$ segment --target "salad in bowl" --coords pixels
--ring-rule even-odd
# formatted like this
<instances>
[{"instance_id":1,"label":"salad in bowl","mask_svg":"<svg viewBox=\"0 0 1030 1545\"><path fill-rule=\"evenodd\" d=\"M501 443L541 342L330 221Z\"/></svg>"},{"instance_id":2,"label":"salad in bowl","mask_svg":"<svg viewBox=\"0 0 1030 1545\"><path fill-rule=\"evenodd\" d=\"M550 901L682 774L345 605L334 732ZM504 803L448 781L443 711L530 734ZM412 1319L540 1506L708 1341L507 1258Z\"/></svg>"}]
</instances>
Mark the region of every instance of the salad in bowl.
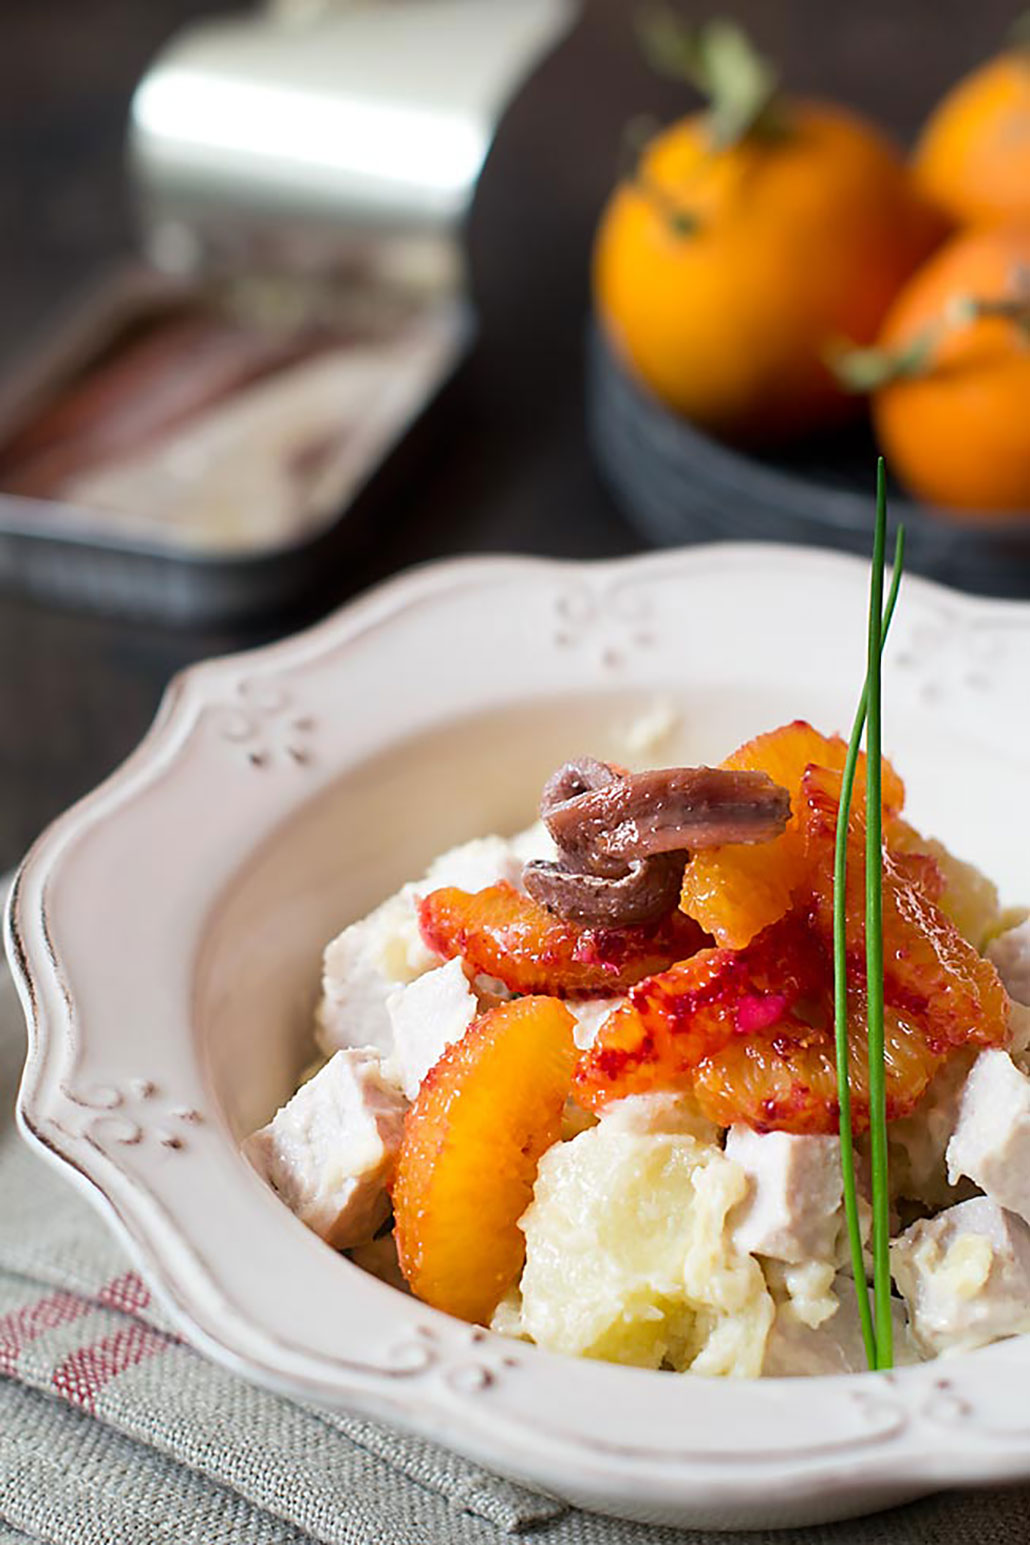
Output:
<instances>
[{"instance_id":1,"label":"salad in bowl","mask_svg":"<svg viewBox=\"0 0 1030 1545\"><path fill-rule=\"evenodd\" d=\"M326 947L310 1077L244 1148L255 1167L307 1225L370 1271L438 1309L556 1352L656 1369L735 1377L855 1372L867 1366L847 1234L834 1029L834 862L846 742L801 720L758 734L716 766L635 771L588 757L565 763L544 786L540 822L512 839L485 836L450 851ZM941 1357L1030 1329L1030 923L1003 909L993 882L907 822L902 778L885 758L881 774L883 988L895 1362ZM863 1247L869 1239L869 1067L865 1052L865 797L861 763L847 830L845 969L848 983L850 1113Z\"/></svg>"},{"instance_id":2,"label":"salad in bowl","mask_svg":"<svg viewBox=\"0 0 1030 1545\"><path fill-rule=\"evenodd\" d=\"M1026 930L1009 908L1028 892L1023 810L1030 749L1023 699L1030 649L1027 609L907 581L886 659L886 756L857 767L848 822L844 953L826 914L827 836L850 756L833 730L848 723L861 683L857 636L868 598L868 567L841 555L737 544L592 565L507 558L436 564L386 584L302 635L190 670L173 684L153 729L125 766L42 835L19 872L6 915L8 954L30 1030L18 1115L24 1133L105 1211L185 1338L263 1387L421 1434L499 1473L586 1509L693 1528L789 1527L862 1513L937 1489L1027 1476L1022 1196L1002 1185L1021 1176ZM861 1080L873 1004L863 972L863 837L880 826L884 1110L889 1164L877 1157L878 1091ZM883 1237L896 1242L889 1289L895 1370L871 1375L858 1287L880 1276ZM843 959L852 1143L834 1129L831 1077ZM983 882L930 841L931 832L991 877ZM882 787L867 813L863 785L879 768Z\"/></svg>"}]
</instances>

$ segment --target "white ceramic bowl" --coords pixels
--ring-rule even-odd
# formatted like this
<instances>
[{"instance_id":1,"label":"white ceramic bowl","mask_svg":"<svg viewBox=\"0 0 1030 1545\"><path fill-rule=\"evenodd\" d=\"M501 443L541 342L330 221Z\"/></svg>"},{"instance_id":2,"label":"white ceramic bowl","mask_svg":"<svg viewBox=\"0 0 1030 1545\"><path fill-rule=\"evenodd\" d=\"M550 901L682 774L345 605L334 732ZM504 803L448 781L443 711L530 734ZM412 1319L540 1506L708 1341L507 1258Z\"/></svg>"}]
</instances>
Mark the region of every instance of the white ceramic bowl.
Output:
<instances>
[{"instance_id":1,"label":"white ceramic bowl","mask_svg":"<svg viewBox=\"0 0 1030 1545\"><path fill-rule=\"evenodd\" d=\"M686 1526L793 1525L868 1511L939 1487L1030 1475L1030 1339L888 1375L734 1384L568 1360L468 1327L395 1292L338 1257L294 1220L239 1156L237 1141L271 1112L306 1059L323 942L460 838L526 823L545 773L573 753L624 754L627 727L654 706L676 705L682 725L662 760L715 761L744 737L799 715L831 728L849 724L861 680L867 567L854 559L777 547L734 545L593 565L514 559L464 561L423 569L384 586L306 634L256 652L199 666L175 681L144 744L109 781L52 826L23 864L8 911L8 945L32 1033L19 1113L25 1131L104 1207L193 1342L243 1375L293 1395L352 1408L424 1433L498 1470L589 1508ZM911 817L996 876L1008 901L1030 896L1026 802L1030 781L1030 607L969 599L909 579L888 651L885 746L909 782Z\"/></svg>"}]
</instances>

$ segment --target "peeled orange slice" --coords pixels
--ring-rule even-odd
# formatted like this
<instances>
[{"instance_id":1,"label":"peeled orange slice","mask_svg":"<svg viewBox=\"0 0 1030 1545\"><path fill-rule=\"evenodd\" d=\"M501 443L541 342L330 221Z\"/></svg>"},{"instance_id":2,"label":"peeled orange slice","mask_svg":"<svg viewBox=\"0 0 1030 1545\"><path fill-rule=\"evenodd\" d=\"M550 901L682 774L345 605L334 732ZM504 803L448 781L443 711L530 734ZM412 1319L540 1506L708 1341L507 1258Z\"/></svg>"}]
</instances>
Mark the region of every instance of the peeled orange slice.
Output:
<instances>
[{"instance_id":1,"label":"peeled orange slice","mask_svg":"<svg viewBox=\"0 0 1030 1545\"><path fill-rule=\"evenodd\" d=\"M529 997L499 1005L474 1022L461 1041L449 1047L428 1075L407 1118L393 1188L398 1254L402 1272L417 1297L437 1308L468 1321L486 1323L506 1289L517 1279L524 1259L524 1239L517 1222L530 1202L539 1158L560 1136L563 1109L570 1086L575 1056L572 1015L558 999Z\"/></svg>"}]
</instances>

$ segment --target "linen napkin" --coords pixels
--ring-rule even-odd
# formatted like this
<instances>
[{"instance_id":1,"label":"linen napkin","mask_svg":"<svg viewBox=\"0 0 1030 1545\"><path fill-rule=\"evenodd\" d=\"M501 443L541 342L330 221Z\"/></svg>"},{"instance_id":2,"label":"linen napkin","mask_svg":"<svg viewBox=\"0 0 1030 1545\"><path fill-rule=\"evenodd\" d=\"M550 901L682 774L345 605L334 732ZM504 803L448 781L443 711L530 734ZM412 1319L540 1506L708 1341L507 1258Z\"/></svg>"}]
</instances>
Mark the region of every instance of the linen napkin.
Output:
<instances>
[{"instance_id":1,"label":"linen napkin","mask_svg":"<svg viewBox=\"0 0 1030 1545\"><path fill-rule=\"evenodd\" d=\"M25 1034L9 975L0 961L0 1545L262 1545L500 1545L520 1538L536 1545L695 1545L722 1540L742 1545L794 1541L808 1545L928 1545L928 1541L1006 1545L1027 1539L1030 1490L937 1498L857 1523L779 1534L716 1536L601 1519L514 1485L436 1446L369 1422L288 1401L235 1378L183 1344L106 1225L61 1176L24 1146L11 1117Z\"/></svg>"}]
</instances>

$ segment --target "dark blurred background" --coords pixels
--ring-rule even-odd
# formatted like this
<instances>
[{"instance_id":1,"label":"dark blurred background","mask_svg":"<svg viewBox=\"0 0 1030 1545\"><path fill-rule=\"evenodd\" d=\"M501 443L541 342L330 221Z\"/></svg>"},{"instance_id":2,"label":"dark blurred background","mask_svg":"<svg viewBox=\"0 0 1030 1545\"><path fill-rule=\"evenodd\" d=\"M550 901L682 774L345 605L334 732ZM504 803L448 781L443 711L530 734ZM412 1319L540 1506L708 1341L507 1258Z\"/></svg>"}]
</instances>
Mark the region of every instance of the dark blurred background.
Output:
<instances>
[{"instance_id":1,"label":"dark blurred background","mask_svg":"<svg viewBox=\"0 0 1030 1545\"><path fill-rule=\"evenodd\" d=\"M633 0L587 0L581 25L526 88L501 125L466 233L483 330L447 416L434 426L428 451L408 480L380 510L372 541L334 572L307 612L277 617L245 632L186 632L74 614L18 598L0 596L0 870L14 862L44 823L117 763L143 733L169 675L195 658L283 632L400 566L437 556L472 550L517 550L576 556L632 552L640 543L613 508L591 468L582 427L582 350L591 231L614 174L623 124L642 110L670 118L689 105L686 91L648 73L633 42ZM175 28L205 15L246 8L188 0L8 0L0 15L0 367L6 368L64 303L134 243L132 212L121 160L130 91L154 53ZM793 91L832 95L867 112L907 143L943 89L997 47L1018 6L1007 0L736 0L727 8L779 62Z\"/></svg>"}]
</instances>

